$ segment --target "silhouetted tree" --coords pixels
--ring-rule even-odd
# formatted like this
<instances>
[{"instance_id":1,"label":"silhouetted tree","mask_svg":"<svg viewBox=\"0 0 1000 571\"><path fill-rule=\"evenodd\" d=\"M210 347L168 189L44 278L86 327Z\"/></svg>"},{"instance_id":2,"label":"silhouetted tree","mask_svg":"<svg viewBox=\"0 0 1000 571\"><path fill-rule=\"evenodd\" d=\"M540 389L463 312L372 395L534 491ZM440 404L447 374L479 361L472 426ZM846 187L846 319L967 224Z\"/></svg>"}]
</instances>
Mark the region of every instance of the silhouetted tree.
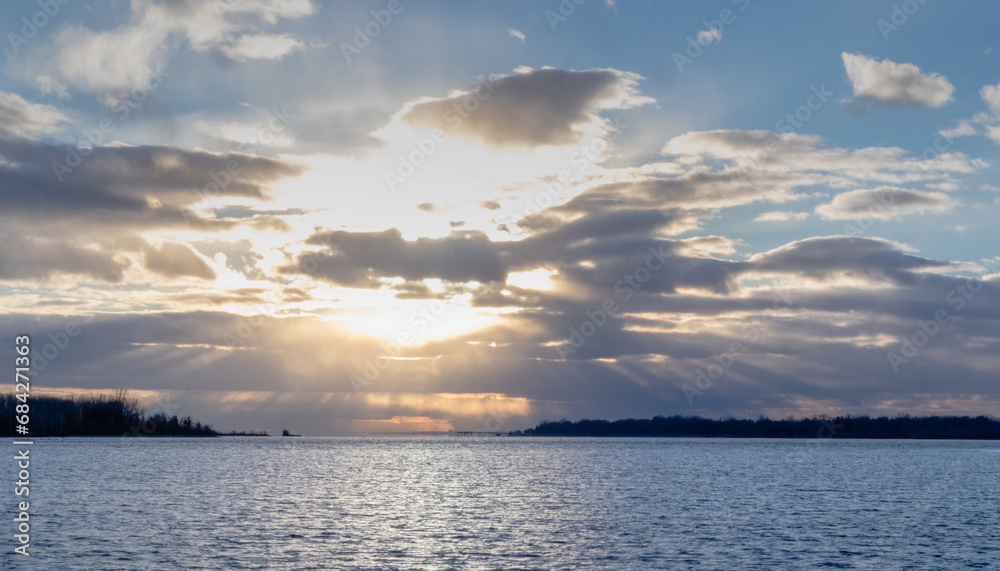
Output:
<instances>
[{"instance_id":1,"label":"silhouetted tree","mask_svg":"<svg viewBox=\"0 0 1000 571\"><path fill-rule=\"evenodd\" d=\"M584 419L573 423L564 419L556 422L543 421L534 428L511 434L529 436L703 436L736 437L813 438L820 437L849 438L914 438L937 439L1000 439L1000 420L988 417L914 417L903 415L892 418L884 417L873 418L866 416L820 417L797 419L791 417L775 421L762 415L755 420L728 418L715 420L698 417L656 416L651 419L624 419L613 421Z\"/></svg>"},{"instance_id":2,"label":"silhouetted tree","mask_svg":"<svg viewBox=\"0 0 1000 571\"><path fill-rule=\"evenodd\" d=\"M182 427L176 416L169 420L162 412L146 417L138 400L128 396L127 389L116 389L109 395L84 396L70 399L44 396L31 396L27 402L30 411L29 436L68 436L79 435L102 436L135 435L195 435L206 436L217 434L209 426L200 424L194 429L190 417ZM23 404L12 394L1 394L0 399L0 436L14 436L16 427L16 404Z\"/></svg>"}]
</instances>

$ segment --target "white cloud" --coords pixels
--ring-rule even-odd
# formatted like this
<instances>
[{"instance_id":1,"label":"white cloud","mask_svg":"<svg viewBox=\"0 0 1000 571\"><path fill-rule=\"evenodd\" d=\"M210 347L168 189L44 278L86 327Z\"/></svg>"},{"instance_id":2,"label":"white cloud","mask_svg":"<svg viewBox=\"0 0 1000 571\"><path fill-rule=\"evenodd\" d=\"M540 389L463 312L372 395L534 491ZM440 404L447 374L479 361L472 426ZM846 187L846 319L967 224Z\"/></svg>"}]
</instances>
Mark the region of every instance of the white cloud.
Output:
<instances>
[{"instance_id":1,"label":"white cloud","mask_svg":"<svg viewBox=\"0 0 1000 571\"><path fill-rule=\"evenodd\" d=\"M969 119L963 119L953 128L941 130L936 134L949 138L953 138L962 136L983 135L1000 145L1000 84L995 85L986 85L981 88L980 95L982 99L988 106L988 111L979 112Z\"/></svg>"},{"instance_id":2,"label":"white cloud","mask_svg":"<svg viewBox=\"0 0 1000 571\"><path fill-rule=\"evenodd\" d=\"M768 131L715 130L687 133L671 139L661 151L666 155L673 156L683 164L700 165L708 158L731 162L738 172L751 176L764 175L784 175L801 181L808 172L813 185L823 183L836 187L851 186L853 181L878 181L885 184L895 184L943 177L947 172L970 173L989 165L983 160L970 158L960 153L943 153L932 159L922 160L897 147L870 147L857 149L825 148L819 136L793 133L779 133Z\"/></svg>"},{"instance_id":3,"label":"white cloud","mask_svg":"<svg viewBox=\"0 0 1000 571\"><path fill-rule=\"evenodd\" d=\"M962 186L953 180L946 181L937 183L931 183L927 184L928 187L947 192L954 192L958 191Z\"/></svg>"},{"instance_id":4,"label":"white cloud","mask_svg":"<svg viewBox=\"0 0 1000 571\"><path fill-rule=\"evenodd\" d=\"M231 44L224 45L219 48L221 52L231 59L242 61L258 59L269 60L277 60L292 52L303 48L305 44L291 36L285 35L276 35L258 34L256 35L245 35L238 38Z\"/></svg>"},{"instance_id":5,"label":"white cloud","mask_svg":"<svg viewBox=\"0 0 1000 571\"><path fill-rule=\"evenodd\" d=\"M918 66L907 63L897 63L887 59L879 60L860 54L851 54L844 52L842 56L846 71L852 84L855 99L874 101L890 107L905 105L917 107L940 107L951 101L954 87L945 76L934 73L925 74Z\"/></svg>"},{"instance_id":6,"label":"white cloud","mask_svg":"<svg viewBox=\"0 0 1000 571\"><path fill-rule=\"evenodd\" d=\"M280 57L299 47L296 40L283 36L254 35L235 38L241 31L255 29L255 23L247 17L255 17L266 24L273 24L283 18L297 18L313 14L317 8L309 0L244 0L225 2L199 2L184 0L158 4L148 0L132 0L130 6L131 16L128 22L110 30L95 31L80 25L68 25L55 32L50 45L24 64L26 69L46 69L51 77L67 85L94 91L112 91L129 89L148 77L151 69L159 70L165 67L184 41L195 51L218 49L233 59L273 58Z\"/></svg>"},{"instance_id":7,"label":"white cloud","mask_svg":"<svg viewBox=\"0 0 1000 571\"><path fill-rule=\"evenodd\" d=\"M713 27L709 29L699 31L697 38L697 42L702 45L708 45L722 41L722 31L717 28Z\"/></svg>"},{"instance_id":8,"label":"white cloud","mask_svg":"<svg viewBox=\"0 0 1000 571\"><path fill-rule=\"evenodd\" d=\"M986 135L992 140L996 143L1000 144L1000 125L992 125L986 127Z\"/></svg>"},{"instance_id":9,"label":"white cloud","mask_svg":"<svg viewBox=\"0 0 1000 571\"><path fill-rule=\"evenodd\" d=\"M1000 114L1000 84L995 85L987 85L981 88L980 94L982 98L989 106L992 111L997 114Z\"/></svg>"},{"instance_id":10,"label":"white cloud","mask_svg":"<svg viewBox=\"0 0 1000 571\"><path fill-rule=\"evenodd\" d=\"M52 133L58 131L63 123L71 122L69 118L61 111L52 105L31 103L18 95L0 91L0 138L14 136L12 137L34 138L38 135Z\"/></svg>"},{"instance_id":11,"label":"white cloud","mask_svg":"<svg viewBox=\"0 0 1000 571\"><path fill-rule=\"evenodd\" d=\"M955 138L965 136L971 136L976 134L975 128L967 121L962 120L956 127L940 130L937 134L947 138Z\"/></svg>"},{"instance_id":12,"label":"white cloud","mask_svg":"<svg viewBox=\"0 0 1000 571\"><path fill-rule=\"evenodd\" d=\"M35 84L43 96L54 95L61 99L69 99L71 98L68 92L67 86L47 75L41 75L35 78Z\"/></svg>"},{"instance_id":13,"label":"white cloud","mask_svg":"<svg viewBox=\"0 0 1000 571\"><path fill-rule=\"evenodd\" d=\"M815 212L825 219L845 220L863 217L885 220L905 215L948 211L961 203L944 192L928 192L902 188L881 187L873 189L859 189L839 194L831 202L817 206Z\"/></svg>"},{"instance_id":14,"label":"white cloud","mask_svg":"<svg viewBox=\"0 0 1000 571\"><path fill-rule=\"evenodd\" d=\"M525 41L526 37L524 33L520 31L515 29L509 28L507 31L510 36L519 39L522 43Z\"/></svg>"},{"instance_id":15,"label":"white cloud","mask_svg":"<svg viewBox=\"0 0 1000 571\"><path fill-rule=\"evenodd\" d=\"M760 222L787 221L793 220L798 221L806 220L811 214L807 212L777 211L772 211L763 213L756 217L753 221Z\"/></svg>"}]
</instances>

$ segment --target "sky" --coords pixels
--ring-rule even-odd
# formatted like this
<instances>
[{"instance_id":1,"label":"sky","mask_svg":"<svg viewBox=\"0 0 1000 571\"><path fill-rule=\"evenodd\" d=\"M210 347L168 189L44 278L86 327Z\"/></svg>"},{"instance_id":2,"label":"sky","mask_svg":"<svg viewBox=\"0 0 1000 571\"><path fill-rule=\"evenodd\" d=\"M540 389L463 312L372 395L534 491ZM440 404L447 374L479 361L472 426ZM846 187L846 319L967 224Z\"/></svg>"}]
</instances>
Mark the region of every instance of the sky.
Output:
<instances>
[{"instance_id":1,"label":"sky","mask_svg":"<svg viewBox=\"0 0 1000 571\"><path fill-rule=\"evenodd\" d=\"M848 414L1000 414L1000 291L998 146L1000 142L1000 4L985 0L951 4L934 0L813 2L567 0L454 3L405 0L330 2L303 0L41 0L0 5L4 55L0 84L0 305L2 338L31 334L33 390L67 397L124 386L153 412L193 416L220 429L291 429L305 434L524 429L542 420L690 415L745 418Z\"/></svg>"}]
</instances>

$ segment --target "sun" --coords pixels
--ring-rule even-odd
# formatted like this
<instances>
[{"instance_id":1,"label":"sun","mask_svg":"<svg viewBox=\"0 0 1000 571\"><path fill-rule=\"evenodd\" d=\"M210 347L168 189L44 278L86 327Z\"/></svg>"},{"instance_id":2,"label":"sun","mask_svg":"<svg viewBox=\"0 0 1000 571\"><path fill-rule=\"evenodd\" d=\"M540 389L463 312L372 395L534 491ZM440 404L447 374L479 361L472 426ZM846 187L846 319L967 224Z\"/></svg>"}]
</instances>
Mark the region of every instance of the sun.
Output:
<instances>
[{"instance_id":1,"label":"sun","mask_svg":"<svg viewBox=\"0 0 1000 571\"><path fill-rule=\"evenodd\" d=\"M406 346L418 346L429 342L449 339L500 323L502 313L488 308L475 308L471 306L471 294L462 294L446 299L435 298L425 299L390 299L379 305L369 304L353 307L345 307L344 300L340 302L338 311L326 317L353 331L376 338L384 342L394 342Z\"/></svg>"}]
</instances>

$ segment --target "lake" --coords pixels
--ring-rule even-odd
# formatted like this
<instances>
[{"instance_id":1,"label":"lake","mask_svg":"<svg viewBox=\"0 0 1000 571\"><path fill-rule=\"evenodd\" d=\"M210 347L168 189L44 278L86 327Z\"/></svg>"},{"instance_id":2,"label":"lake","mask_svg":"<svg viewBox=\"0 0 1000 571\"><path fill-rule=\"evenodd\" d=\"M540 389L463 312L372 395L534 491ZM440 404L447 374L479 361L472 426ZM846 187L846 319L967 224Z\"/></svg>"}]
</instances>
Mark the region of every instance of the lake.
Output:
<instances>
[{"instance_id":1,"label":"lake","mask_svg":"<svg viewBox=\"0 0 1000 571\"><path fill-rule=\"evenodd\" d=\"M31 450L32 557L12 556L13 493L7 500L6 568L28 569L810 569L821 567L856 569L938 569L996 567L1000 558L1000 441L809 440L669 438L411 438L396 437L234 438L38 438Z\"/></svg>"}]
</instances>

